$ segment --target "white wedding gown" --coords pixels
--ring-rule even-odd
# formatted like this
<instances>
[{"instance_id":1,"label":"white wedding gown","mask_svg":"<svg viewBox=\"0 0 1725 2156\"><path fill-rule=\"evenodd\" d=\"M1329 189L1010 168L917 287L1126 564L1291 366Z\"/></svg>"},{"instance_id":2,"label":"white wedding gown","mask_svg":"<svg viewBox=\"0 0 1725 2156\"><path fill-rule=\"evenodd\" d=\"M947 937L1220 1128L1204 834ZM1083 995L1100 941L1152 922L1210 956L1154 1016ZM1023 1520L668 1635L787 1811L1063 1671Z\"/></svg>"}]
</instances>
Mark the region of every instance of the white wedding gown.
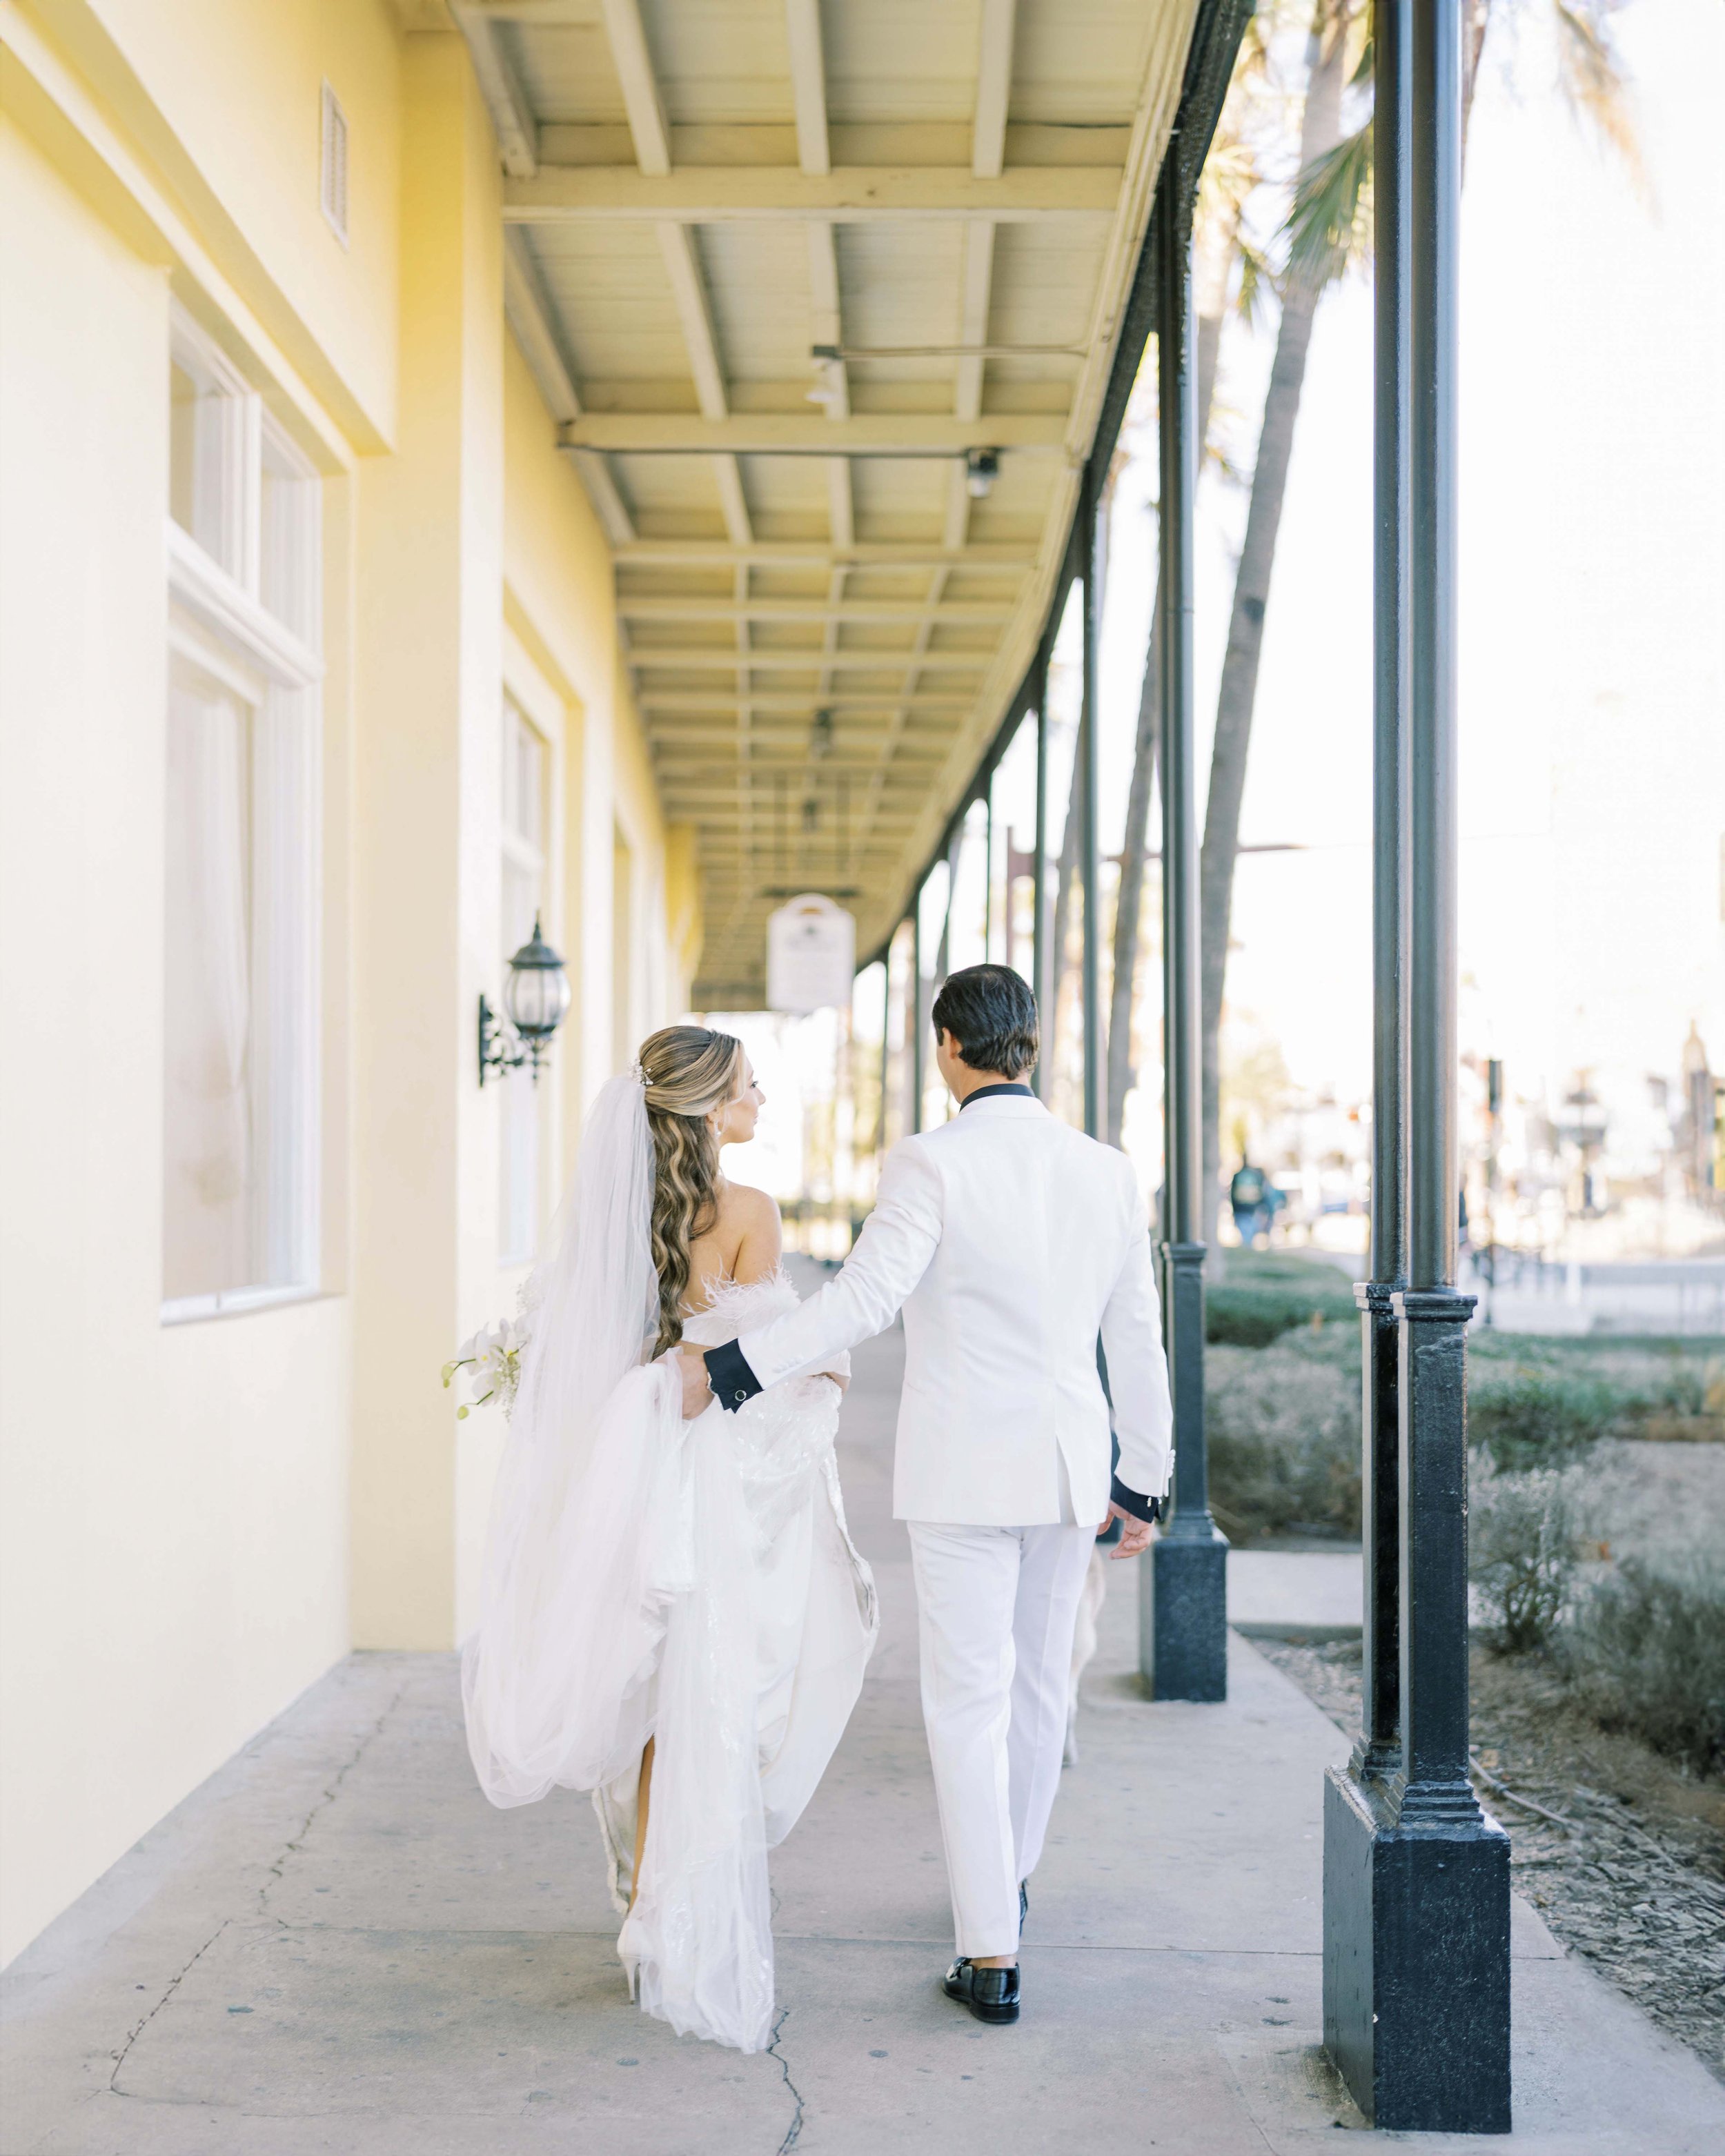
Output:
<instances>
[{"instance_id":1,"label":"white wedding gown","mask_svg":"<svg viewBox=\"0 0 1725 2156\"><path fill-rule=\"evenodd\" d=\"M766 1852L789 1832L814 1790L854 1707L878 1627L873 1577L848 1534L834 1454L839 1390L823 1376L786 1379L731 1414L715 1405L685 1423L674 1365L654 1363L628 1372L603 1402L584 1470L562 1503L502 1554L532 1590L497 1598L497 1614L469 1646L464 1672L471 1753L487 1795L502 1805L531 1801L554 1784L593 1791L619 1907L628 1908L640 1757L649 1736L656 1742L642 1876L618 1947L642 2006L676 2029L751 2051L770 2043L774 1985ZM783 1273L747 1286L723 1286L685 1330L691 1342L715 1346L796 1306L796 1293Z\"/></svg>"}]
</instances>

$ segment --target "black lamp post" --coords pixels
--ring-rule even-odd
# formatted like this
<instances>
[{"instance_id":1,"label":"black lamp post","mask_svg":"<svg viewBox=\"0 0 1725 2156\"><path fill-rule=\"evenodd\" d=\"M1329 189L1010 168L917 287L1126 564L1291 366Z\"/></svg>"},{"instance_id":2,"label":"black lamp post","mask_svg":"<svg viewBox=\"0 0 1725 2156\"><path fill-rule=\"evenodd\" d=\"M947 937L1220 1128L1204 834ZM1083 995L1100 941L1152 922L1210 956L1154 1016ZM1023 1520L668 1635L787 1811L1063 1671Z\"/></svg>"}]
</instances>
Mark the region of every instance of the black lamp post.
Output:
<instances>
[{"instance_id":1,"label":"black lamp post","mask_svg":"<svg viewBox=\"0 0 1725 2156\"><path fill-rule=\"evenodd\" d=\"M530 1065L535 1084L548 1045L567 1013L571 993L562 959L544 940L536 914L531 937L511 957L503 997L504 1012L511 1033L498 1030L497 1016L482 993L479 1000L478 1023L479 1082L484 1087L488 1072L510 1070Z\"/></svg>"},{"instance_id":2,"label":"black lamp post","mask_svg":"<svg viewBox=\"0 0 1725 2156\"><path fill-rule=\"evenodd\" d=\"M1455 1116L1456 843L1456 291L1461 164L1461 0L1386 0L1375 13L1377 338L1374 859L1375 1116L1372 1280L1360 1285L1365 1354L1365 1686L1363 1730L1348 1766L1329 1771L1324 1812L1324 2020L1326 2046L1360 2107L1380 2130L1490 2133L1511 2128L1508 1840L1475 1797L1469 1769L1466 1335L1475 1299L1455 1286L1459 1164Z\"/></svg>"}]
</instances>

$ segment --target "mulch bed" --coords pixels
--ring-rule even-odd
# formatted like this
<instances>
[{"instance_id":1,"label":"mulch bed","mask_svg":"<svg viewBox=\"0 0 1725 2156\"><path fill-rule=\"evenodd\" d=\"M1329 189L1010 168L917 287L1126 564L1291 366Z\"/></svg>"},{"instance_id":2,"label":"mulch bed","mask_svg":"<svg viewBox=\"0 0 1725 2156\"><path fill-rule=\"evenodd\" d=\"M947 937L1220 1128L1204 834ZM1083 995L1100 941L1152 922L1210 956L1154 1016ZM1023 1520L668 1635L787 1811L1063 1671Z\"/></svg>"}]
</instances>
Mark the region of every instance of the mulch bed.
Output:
<instances>
[{"instance_id":1,"label":"mulch bed","mask_svg":"<svg viewBox=\"0 0 1725 2156\"><path fill-rule=\"evenodd\" d=\"M1538 1661L1502 1659L1478 1648L1472 1656L1471 1738L1482 1801L1511 1832L1512 1880L1564 1945L1587 1958L1664 2030L1693 2049L1714 2073L1725 2081L1725 1784L1700 1780L1631 1737L1604 1731L1571 1703L1561 1679ZM1347 1732L1359 1727L1360 1649L1357 1641L1307 1646L1261 1640L1253 1642Z\"/></svg>"}]
</instances>

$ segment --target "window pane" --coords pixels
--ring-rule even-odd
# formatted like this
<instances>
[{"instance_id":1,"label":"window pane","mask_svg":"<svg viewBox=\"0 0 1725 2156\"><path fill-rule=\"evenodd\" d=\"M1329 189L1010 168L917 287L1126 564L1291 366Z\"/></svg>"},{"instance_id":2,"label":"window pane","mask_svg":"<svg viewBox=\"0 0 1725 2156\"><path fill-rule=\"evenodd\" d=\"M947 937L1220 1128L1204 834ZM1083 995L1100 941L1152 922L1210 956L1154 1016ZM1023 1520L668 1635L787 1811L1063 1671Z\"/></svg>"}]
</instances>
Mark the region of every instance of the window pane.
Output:
<instances>
[{"instance_id":1,"label":"window pane","mask_svg":"<svg viewBox=\"0 0 1725 2156\"><path fill-rule=\"evenodd\" d=\"M542 813L545 743L514 703L505 700L501 746L501 954L505 963L531 935L534 921L545 901ZM500 1261L522 1263L534 1255L540 1235L541 1106L529 1067L503 1072L500 1142Z\"/></svg>"},{"instance_id":2,"label":"window pane","mask_svg":"<svg viewBox=\"0 0 1725 2156\"><path fill-rule=\"evenodd\" d=\"M1033 711L1021 721L993 776L991 789L993 831L993 896L990 915L989 957L1017 970L1034 987L1034 913L1037 717Z\"/></svg>"},{"instance_id":3,"label":"window pane","mask_svg":"<svg viewBox=\"0 0 1725 2156\"><path fill-rule=\"evenodd\" d=\"M262 429L259 558L259 597L264 607L315 649L321 643L321 596L317 586L320 561L320 482L290 443L267 423Z\"/></svg>"},{"instance_id":4,"label":"window pane","mask_svg":"<svg viewBox=\"0 0 1725 2156\"><path fill-rule=\"evenodd\" d=\"M245 469L249 439L244 408L249 401L177 336L170 371L170 512L174 521L225 569L244 581L246 569L248 501L255 502L254 475Z\"/></svg>"},{"instance_id":5,"label":"window pane","mask_svg":"<svg viewBox=\"0 0 1725 2156\"><path fill-rule=\"evenodd\" d=\"M256 1285L259 1276L251 1103L251 709L233 692L187 666L177 666L169 703L167 819L164 1294L169 1301Z\"/></svg>"},{"instance_id":6,"label":"window pane","mask_svg":"<svg viewBox=\"0 0 1725 2156\"><path fill-rule=\"evenodd\" d=\"M1059 1116L1081 1127L1083 1122L1083 1019L1081 969L1084 898L1079 857L1078 736L1082 702L1083 593L1076 581L1070 589L1050 660L1048 682L1048 858L1046 865L1050 946L1043 1013L1044 1096Z\"/></svg>"}]
</instances>

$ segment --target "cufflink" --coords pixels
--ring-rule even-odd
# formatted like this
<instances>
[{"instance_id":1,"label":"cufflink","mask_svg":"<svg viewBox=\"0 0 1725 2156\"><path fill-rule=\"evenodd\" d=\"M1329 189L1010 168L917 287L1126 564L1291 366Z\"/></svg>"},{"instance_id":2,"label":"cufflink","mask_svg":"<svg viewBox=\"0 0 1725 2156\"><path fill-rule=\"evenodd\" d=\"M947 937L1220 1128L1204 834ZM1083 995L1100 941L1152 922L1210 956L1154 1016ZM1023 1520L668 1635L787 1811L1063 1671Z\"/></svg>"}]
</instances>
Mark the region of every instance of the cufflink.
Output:
<instances>
[{"instance_id":1,"label":"cufflink","mask_svg":"<svg viewBox=\"0 0 1725 2156\"><path fill-rule=\"evenodd\" d=\"M733 1393L733 1399L739 1404L746 1403L749 1396L746 1389L739 1388Z\"/></svg>"}]
</instances>

